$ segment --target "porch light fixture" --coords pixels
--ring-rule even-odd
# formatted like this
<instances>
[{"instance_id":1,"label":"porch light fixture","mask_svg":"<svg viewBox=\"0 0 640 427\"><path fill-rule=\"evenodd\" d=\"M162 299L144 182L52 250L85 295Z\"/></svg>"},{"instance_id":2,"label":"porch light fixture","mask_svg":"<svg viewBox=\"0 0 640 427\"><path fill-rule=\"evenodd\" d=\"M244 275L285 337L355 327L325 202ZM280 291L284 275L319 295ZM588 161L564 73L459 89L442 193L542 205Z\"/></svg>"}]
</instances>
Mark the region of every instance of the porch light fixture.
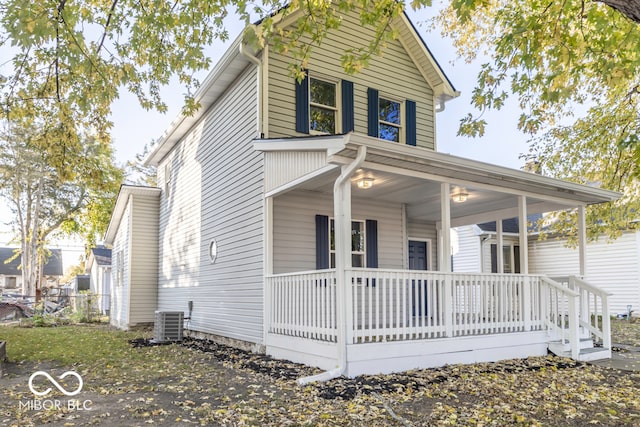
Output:
<instances>
[{"instance_id":1,"label":"porch light fixture","mask_svg":"<svg viewBox=\"0 0 640 427\"><path fill-rule=\"evenodd\" d=\"M372 188L374 183L374 179L372 178L362 178L356 182L359 189L367 189Z\"/></svg>"},{"instance_id":2,"label":"porch light fixture","mask_svg":"<svg viewBox=\"0 0 640 427\"><path fill-rule=\"evenodd\" d=\"M463 188L458 188L451 194L451 198L453 202L458 203L462 203L466 201L467 201L469 195L467 191Z\"/></svg>"}]
</instances>

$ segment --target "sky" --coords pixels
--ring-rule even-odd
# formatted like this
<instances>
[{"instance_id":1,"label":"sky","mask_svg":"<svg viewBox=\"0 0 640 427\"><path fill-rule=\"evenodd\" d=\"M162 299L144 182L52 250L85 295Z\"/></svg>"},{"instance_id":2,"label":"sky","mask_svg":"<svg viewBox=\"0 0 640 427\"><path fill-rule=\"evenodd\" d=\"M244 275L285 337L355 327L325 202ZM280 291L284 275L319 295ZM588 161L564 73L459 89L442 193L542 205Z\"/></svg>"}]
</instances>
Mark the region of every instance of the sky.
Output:
<instances>
[{"instance_id":1,"label":"sky","mask_svg":"<svg viewBox=\"0 0 640 427\"><path fill-rule=\"evenodd\" d=\"M418 12L408 12L418 31L455 88L461 92L461 96L446 103L446 109L436 115L437 149L441 152L513 168L520 168L524 162L518 156L528 151L526 136L517 130L516 125L519 112L510 101L502 110L485 113L484 117L488 123L487 131L482 138L456 137L459 120L470 112L475 112L470 105L470 98L481 63L480 61L469 64L457 58L450 41L442 38L437 31L427 31L428 26L423 24L435 13L434 9L424 9ZM175 82L162 89L161 94L168 107L167 113L143 110L135 97L124 91L113 106L113 113L111 117L113 124L112 134L117 162L122 165L143 151L145 145L160 137L180 112L184 90L179 83ZM215 64L242 29L240 22L229 18L226 23L229 33L229 40L225 43L218 41L208 49L207 53ZM0 244L6 244L9 237L7 223L10 217L6 207L0 204ZM65 267L77 263L79 253L75 250L65 261ZM208 72L204 71L196 76L203 82Z\"/></svg>"}]
</instances>

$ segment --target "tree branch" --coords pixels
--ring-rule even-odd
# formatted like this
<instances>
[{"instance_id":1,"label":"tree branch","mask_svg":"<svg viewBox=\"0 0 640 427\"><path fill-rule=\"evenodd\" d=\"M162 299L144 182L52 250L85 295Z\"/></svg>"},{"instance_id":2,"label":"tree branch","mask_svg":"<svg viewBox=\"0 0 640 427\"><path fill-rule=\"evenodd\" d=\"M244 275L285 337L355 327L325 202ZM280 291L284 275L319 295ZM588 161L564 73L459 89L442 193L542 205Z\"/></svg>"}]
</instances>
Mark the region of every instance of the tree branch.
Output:
<instances>
[{"instance_id":1,"label":"tree branch","mask_svg":"<svg viewBox=\"0 0 640 427\"><path fill-rule=\"evenodd\" d=\"M635 22L640 24L640 0L596 0L596 1L604 4L616 10L630 19Z\"/></svg>"},{"instance_id":2,"label":"tree branch","mask_svg":"<svg viewBox=\"0 0 640 427\"><path fill-rule=\"evenodd\" d=\"M102 48L107 35L107 31L109 26L116 7L118 0L114 0L111 5L111 7L104 27L104 31L100 42L98 47L96 51L96 55L99 54L99 53Z\"/></svg>"}]
</instances>

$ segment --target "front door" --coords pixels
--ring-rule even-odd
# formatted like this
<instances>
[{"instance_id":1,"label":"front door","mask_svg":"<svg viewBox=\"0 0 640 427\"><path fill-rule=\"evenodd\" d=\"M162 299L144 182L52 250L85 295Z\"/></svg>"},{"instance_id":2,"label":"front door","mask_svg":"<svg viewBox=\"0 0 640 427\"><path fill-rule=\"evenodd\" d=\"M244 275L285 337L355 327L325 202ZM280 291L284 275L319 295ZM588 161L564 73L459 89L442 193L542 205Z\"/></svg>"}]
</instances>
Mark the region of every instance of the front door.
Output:
<instances>
[{"instance_id":1,"label":"front door","mask_svg":"<svg viewBox=\"0 0 640 427\"><path fill-rule=\"evenodd\" d=\"M411 270L428 270L428 250L426 241L419 241L409 240L408 244L409 268ZM427 283L421 280L413 280L412 283L413 305L412 310L414 316L422 316L427 314Z\"/></svg>"}]
</instances>

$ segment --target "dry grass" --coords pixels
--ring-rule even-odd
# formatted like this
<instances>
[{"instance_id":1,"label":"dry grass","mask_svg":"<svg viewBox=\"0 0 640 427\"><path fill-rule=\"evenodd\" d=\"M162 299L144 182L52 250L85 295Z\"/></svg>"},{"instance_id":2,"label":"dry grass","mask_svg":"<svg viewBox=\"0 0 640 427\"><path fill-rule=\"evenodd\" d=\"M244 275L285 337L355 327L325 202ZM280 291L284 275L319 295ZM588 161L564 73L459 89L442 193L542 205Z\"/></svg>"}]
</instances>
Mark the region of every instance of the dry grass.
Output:
<instances>
[{"instance_id":1,"label":"dry grass","mask_svg":"<svg viewBox=\"0 0 640 427\"><path fill-rule=\"evenodd\" d=\"M0 425L24 426L45 424L67 426L101 425L110 426L199 424L204 425L385 425L546 425L602 425L619 426L640 424L640 373L626 373L554 357L534 358L488 364L458 365L393 375L360 377L301 387L295 383L295 378L312 373L312 369L204 342L191 342L186 344L135 348L128 341L142 336L142 332L120 332L101 326L65 326L56 328L32 328L0 327L0 340L7 340L9 361L0 392ZM78 372L84 378L84 390L73 399L91 400L90 411L20 409L20 403L34 399L27 385L29 376L40 368L56 376L70 369ZM614 340L623 339L628 343L640 342L640 331L637 324L614 322ZM49 399L69 399L56 391Z\"/></svg>"}]
</instances>

